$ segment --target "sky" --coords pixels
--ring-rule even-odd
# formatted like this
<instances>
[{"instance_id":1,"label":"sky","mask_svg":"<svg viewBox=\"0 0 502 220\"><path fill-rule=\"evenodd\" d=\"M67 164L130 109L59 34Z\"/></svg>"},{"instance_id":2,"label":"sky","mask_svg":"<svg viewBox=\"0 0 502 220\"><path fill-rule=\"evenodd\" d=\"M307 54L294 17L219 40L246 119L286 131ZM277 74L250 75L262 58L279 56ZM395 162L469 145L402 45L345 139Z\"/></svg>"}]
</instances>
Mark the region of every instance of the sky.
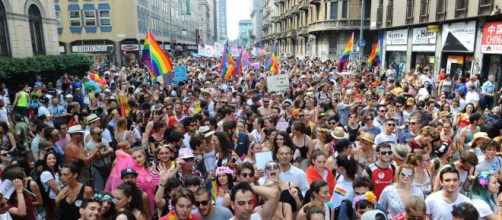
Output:
<instances>
[{"instance_id":1,"label":"sky","mask_svg":"<svg viewBox=\"0 0 502 220\"><path fill-rule=\"evenodd\" d=\"M227 0L227 29L229 40L234 40L238 38L239 30L238 26L239 20L246 19L250 19L251 9L251 1L253 0Z\"/></svg>"}]
</instances>

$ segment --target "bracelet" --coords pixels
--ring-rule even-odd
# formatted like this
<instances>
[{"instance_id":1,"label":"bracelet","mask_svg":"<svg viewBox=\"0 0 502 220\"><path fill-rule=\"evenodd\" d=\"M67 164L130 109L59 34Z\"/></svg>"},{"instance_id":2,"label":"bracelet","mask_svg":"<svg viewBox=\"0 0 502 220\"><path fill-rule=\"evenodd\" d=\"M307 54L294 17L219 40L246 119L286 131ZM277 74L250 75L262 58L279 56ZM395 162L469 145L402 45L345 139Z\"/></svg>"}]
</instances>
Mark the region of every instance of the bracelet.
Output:
<instances>
[{"instance_id":1,"label":"bracelet","mask_svg":"<svg viewBox=\"0 0 502 220\"><path fill-rule=\"evenodd\" d=\"M16 191L16 193L23 193L23 191Z\"/></svg>"},{"instance_id":2,"label":"bracelet","mask_svg":"<svg viewBox=\"0 0 502 220\"><path fill-rule=\"evenodd\" d=\"M160 184L158 185L165 188L166 185L164 184Z\"/></svg>"}]
</instances>

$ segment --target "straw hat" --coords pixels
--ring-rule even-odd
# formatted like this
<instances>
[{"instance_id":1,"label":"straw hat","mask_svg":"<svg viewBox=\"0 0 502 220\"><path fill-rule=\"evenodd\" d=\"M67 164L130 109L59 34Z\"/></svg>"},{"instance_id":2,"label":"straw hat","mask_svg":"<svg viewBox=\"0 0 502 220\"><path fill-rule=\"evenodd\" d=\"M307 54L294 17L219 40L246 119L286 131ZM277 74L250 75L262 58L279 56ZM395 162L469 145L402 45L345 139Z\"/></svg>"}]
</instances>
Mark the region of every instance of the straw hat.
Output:
<instances>
[{"instance_id":1,"label":"straw hat","mask_svg":"<svg viewBox=\"0 0 502 220\"><path fill-rule=\"evenodd\" d=\"M374 144L375 135L371 133L367 132L361 132L361 133L358 137L358 139L361 139L369 142L373 144Z\"/></svg>"},{"instance_id":2,"label":"straw hat","mask_svg":"<svg viewBox=\"0 0 502 220\"><path fill-rule=\"evenodd\" d=\"M401 160L406 160L407 155L411 152L411 148L408 145L404 144L391 144L391 150L394 156Z\"/></svg>"},{"instance_id":3,"label":"straw hat","mask_svg":"<svg viewBox=\"0 0 502 220\"><path fill-rule=\"evenodd\" d=\"M485 132L478 132L474 134L472 141L467 144L471 146L471 148L475 148L476 146L476 144L475 144L477 140L482 139L488 140L490 139L487 133Z\"/></svg>"},{"instance_id":4,"label":"straw hat","mask_svg":"<svg viewBox=\"0 0 502 220\"><path fill-rule=\"evenodd\" d=\"M349 138L349 134L345 132L344 128L342 127L337 127L331 132L331 136L335 139L339 140L340 139L347 139Z\"/></svg>"}]
</instances>

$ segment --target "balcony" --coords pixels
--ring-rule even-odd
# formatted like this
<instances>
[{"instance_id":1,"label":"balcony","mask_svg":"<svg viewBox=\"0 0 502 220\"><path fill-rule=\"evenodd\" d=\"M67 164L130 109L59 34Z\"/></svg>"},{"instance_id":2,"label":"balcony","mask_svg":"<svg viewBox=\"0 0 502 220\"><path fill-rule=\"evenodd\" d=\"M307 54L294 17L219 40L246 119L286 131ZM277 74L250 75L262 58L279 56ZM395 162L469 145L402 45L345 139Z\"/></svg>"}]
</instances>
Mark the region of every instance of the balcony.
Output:
<instances>
[{"instance_id":1,"label":"balcony","mask_svg":"<svg viewBox=\"0 0 502 220\"><path fill-rule=\"evenodd\" d=\"M305 10L306 12L309 8L309 4L308 0L301 0L299 4L299 9L301 10Z\"/></svg>"},{"instance_id":2,"label":"balcony","mask_svg":"<svg viewBox=\"0 0 502 220\"><path fill-rule=\"evenodd\" d=\"M326 31L343 30L358 30L360 27L360 19L355 19L347 20L343 19L345 20L331 20L312 22L314 23L309 24L308 31L309 33ZM366 19L363 24L363 29L367 29L369 28L370 20Z\"/></svg>"},{"instance_id":3,"label":"balcony","mask_svg":"<svg viewBox=\"0 0 502 220\"><path fill-rule=\"evenodd\" d=\"M300 35L307 36L308 34L308 28L307 26L303 26L298 29L298 34Z\"/></svg>"},{"instance_id":4,"label":"balcony","mask_svg":"<svg viewBox=\"0 0 502 220\"><path fill-rule=\"evenodd\" d=\"M292 8L292 13L295 14L299 14L300 12L299 7L301 6L297 5L294 5Z\"/></svg>"}]
</instances>

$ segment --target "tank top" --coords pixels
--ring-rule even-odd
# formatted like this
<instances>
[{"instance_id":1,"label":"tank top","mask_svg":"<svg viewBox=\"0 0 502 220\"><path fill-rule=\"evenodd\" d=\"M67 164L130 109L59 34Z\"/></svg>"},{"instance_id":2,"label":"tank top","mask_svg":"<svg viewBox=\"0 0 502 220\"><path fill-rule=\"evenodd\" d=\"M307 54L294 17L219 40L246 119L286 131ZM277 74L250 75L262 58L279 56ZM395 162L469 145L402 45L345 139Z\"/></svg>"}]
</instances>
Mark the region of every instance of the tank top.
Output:
<instances>
[{"instance_id":1,"label":"tank top","mask_svg":"<svg viewBox=\"0 0 502 220\"><path fill-rule=\"evenodd\" d=\"M27 107L28 105L28 93L27 93L24 91L20 91L19 94L17 105L17 107Z\"/></svg>"},{"instance_id":2,"label":"tank top","mask_svg":"<svg viewBox=\"0 0 502 220\"><path fill-rule=\"evenodd\" d=\"M84 200L83 196L84 196L85 187L86 186L82 185L79 193L74 201L70 203L66 200L66 197L61 200L60 204L60 208L59 219L62 220L74 219L76 215L77 216L80 216L79 209L82 204Z\"/></svg>"}]
</instances>

